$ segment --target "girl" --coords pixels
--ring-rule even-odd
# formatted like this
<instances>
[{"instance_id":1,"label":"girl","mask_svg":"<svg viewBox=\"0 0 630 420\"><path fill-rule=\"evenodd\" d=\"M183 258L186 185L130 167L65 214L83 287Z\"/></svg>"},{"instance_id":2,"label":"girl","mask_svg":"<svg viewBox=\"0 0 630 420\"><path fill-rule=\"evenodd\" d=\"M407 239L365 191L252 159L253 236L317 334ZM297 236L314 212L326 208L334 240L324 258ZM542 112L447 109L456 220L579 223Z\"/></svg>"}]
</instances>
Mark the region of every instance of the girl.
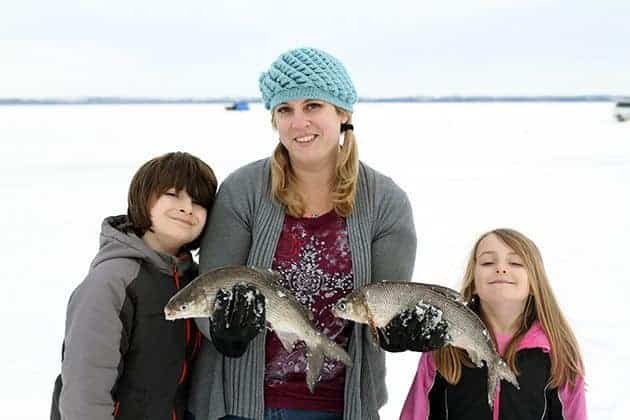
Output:
<instances>
[{"instance_id":1,"label":"girl","mask_svg":"<svg viewBox=\"0 0 630 420\"><path fill-rule=\"evenodd\" d=\"M510 229L497 229L482 235L472 250L465 273L462 294L472 308L482 319L493 337L499 352L518 376L520 390L503 381L491 411L487 401L486 369L475 368L462 350L449 346L431 353L424 353L420 360L417 372L401 414L401 420L474 419L542 419L585 420L586 416L582 362L575 337L559 308L544 270L542 258L535 244L521 233Z\"/></svg>"},{"instance_id":2,"label":"girl","mask_svg":"<svg viewBox=\"0 0 630 420\"><path fill-rule=\"evenodd\" d=\"M199 273L189 251L198 248L200 236L204 229L208 212L214 201L217 182L212 169L201 160L186 153L176 152L157 157L144 164L133 177L129 190L127 215L108 217L103 221L100 239L100 248L85 279L73 292L68 303L61 372L55 384L51 419L78 420L135 419L183 419L187 400L191 364L200 345L201 337L191 320L165 321L163 308L172 295L191 281Z\"/></svg>"}]
</instances>

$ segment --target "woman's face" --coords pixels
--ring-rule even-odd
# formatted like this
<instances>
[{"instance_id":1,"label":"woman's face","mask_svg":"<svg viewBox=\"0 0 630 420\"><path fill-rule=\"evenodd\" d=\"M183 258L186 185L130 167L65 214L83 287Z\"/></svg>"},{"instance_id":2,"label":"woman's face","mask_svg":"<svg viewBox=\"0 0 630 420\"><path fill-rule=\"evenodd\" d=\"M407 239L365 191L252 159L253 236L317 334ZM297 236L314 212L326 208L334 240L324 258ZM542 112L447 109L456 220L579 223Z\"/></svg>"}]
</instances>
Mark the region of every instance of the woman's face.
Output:
<instances>
[{"instance_id":1,"label":"woman's face","mask_svg":"<svg viewBox=\"0 0 630 420\"><path fill-rule=\"evenodd\" d=\"M474 282L475 290L482 302L493 304L510 303L523 303L528 297L530 289L528 272L523 260L515 251L506 244L496 234L489 234L480 241L476 253L476 262L474 270Z\"/></svg>"},{"instance_id":2,"label":"woman's face","mask_svg":"<svg viewBox=\"0 0 630 420\"><path fill-rule=\"evenodd\" d=\"M288 151L292 164L310 168L318 168L336 162L339 145L340 131L340 124L347 121L347 116L338 112L334 106L322 100L300 99L281 103L273 109L273 117L278 130L281 142Z\"/></svg>"}]
</instances>

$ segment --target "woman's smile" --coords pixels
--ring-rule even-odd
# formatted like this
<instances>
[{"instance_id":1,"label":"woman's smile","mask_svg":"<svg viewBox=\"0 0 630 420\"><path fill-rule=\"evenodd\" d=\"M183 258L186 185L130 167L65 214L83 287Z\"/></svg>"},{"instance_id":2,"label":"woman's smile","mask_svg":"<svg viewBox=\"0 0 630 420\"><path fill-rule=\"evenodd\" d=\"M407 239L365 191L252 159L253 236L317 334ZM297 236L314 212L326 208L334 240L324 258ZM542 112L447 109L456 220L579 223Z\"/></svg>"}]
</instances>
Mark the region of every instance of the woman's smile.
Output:
<instances>
[{"instance_id":1,"label":"woman's smile","mask_svg":"<svg viewBox=\"0 0 630 420\"><path fill-rule=\"evenodd\" d=\"M294 142L295 141L298 143L304 144L313 142L317 137L317 135L306 135L308 136L303 136L294 138Z\"/></svg>"}]
</instances>

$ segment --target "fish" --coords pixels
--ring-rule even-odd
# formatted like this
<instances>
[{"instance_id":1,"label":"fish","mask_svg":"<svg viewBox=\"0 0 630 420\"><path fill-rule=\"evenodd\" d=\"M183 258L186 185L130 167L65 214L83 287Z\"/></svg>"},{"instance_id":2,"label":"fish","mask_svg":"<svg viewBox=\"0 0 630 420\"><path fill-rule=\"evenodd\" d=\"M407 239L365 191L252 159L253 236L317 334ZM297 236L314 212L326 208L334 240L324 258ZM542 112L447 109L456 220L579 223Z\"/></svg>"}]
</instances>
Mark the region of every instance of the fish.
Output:
<instances>
[{"instance_id":1,"label":"fish","mask_svg":"<svg viewBox=\"0 0 630 420\"><path fill-rule=\"evenodd\" d=\"M405 310L415 310L420 317L428 308L434 308L435 318L430 321L433 326L444 319L447 325L447 339L445 344L464 349L473 363L478 367L482 367L484 361L488 371L488 402L491 408L501 379L505 380L519 389L519 384L515 374L497 352L495 344L484 324L477 314L469 308L460 293L447 287L432 284L398 281L383 281L367 285L353 291L336 302L332 309L333 314L337 317L369 325L374 337L378 342L377 328L384 328L396 315Z\"/></svg>"},{"instance_id":2,"label":"fish","mask_svg":"<svg viewBox=\"0 0 630 420\"><path fill-rule=\"evenodd\" d=\"M352 366L352 360L345 349L316 329L312 313L301 305L291 292L281 285L280 274L272 270L245 266L226 266L212 270L197 277L186 286L173 295L164 308L164 313L167 320L202 317L212 317L216 293L220 288L230 292L235 284L253 285L264 297L267 326L275 332L285 349L290 352L298 342L303 341L306 346L306 384L312 394L319 379L325 356L348 366ZM253 302L254 296L252 292L247 297L248 301ZM261 314L263 307L253 308Z\"/></svg>"}]
</instances>

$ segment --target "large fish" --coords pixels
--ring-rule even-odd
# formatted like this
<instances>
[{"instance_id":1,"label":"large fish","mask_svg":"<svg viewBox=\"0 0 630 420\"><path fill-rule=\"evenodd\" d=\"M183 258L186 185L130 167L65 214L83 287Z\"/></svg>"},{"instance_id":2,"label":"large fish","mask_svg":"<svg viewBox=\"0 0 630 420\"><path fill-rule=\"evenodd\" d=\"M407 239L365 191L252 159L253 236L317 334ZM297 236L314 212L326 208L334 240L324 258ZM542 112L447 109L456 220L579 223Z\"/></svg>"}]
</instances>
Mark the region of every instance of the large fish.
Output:
<instances>
[{"instance_id":1,"label":"large fish","mask_svg":"<svg viewBox=\"0 0 630 420\"><path fill-rule=\"evenodd\" d=\"M324 361L324 356L341 362L348 366L352 366L352 360L344 349L315 328L311 312L304 308L291 293L280 284L280 275L274 271L251 267L235 266L228 266L213 270L199 276L172 297L164 308L166 320L199 317L212 317L216 293L219 289L230 290L237 284L254 285L265 297L266 320L278 337L287 351L291 351L297 341L303 341L306 345L306 380L309 390L313 392Z\"/></svg>"},{"instance_id":2,"label":"large fish","mask_svg":"<svg viewBox=\"0 0 630 420\"><path fill-rule=\"evenodd\" d=\"M430 324L434 325L443 320L447 323L448 344L465 350L474 364L480 368L484 360L488 370L488 404L492 407L493 398L501 378L519 388L518 382L514 373L496 351L496 347L482 321L471 309L466 306L460 294L454 290L437 285L407 282L385 281L377 283L373 283L355 290L345 297L337 301L332 310L333 314L340 318L370 325L375 337L377 337L375 329L385 327L399 312L410 309L417 311L420 316L430 307L437 309L435 318Z\"/></svg>"}]
</instances>

